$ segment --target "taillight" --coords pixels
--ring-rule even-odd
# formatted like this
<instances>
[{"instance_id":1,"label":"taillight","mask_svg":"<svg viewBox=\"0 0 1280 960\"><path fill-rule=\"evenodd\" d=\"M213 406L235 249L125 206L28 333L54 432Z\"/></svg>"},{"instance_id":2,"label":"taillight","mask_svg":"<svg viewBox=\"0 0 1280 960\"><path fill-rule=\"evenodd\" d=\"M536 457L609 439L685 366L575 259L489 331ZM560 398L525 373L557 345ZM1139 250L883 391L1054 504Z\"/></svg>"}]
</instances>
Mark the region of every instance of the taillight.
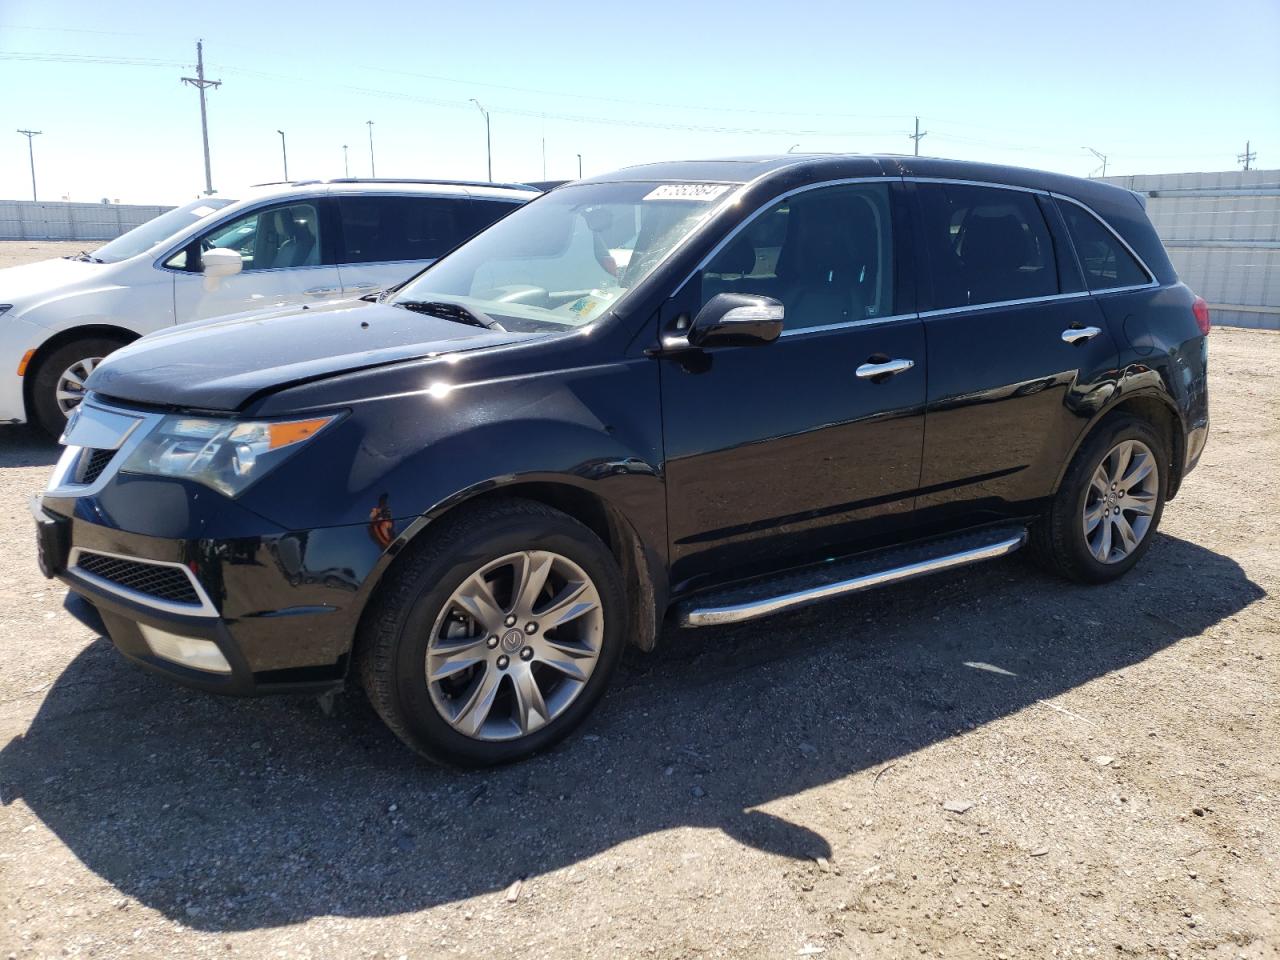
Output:
<instances>
[{"instance_id":1,"label":"taillight","mask_svg":"<svg viewBox=\"0 0 1280 960\"><path fill-rule=\"evenodd\" d=\"M1206 335L1210 332L1211 323L1209 310L1207 302L1201 297L1196 296L1192 308L1197 324L1202 334Z\"/></svg>"}]
</instances>

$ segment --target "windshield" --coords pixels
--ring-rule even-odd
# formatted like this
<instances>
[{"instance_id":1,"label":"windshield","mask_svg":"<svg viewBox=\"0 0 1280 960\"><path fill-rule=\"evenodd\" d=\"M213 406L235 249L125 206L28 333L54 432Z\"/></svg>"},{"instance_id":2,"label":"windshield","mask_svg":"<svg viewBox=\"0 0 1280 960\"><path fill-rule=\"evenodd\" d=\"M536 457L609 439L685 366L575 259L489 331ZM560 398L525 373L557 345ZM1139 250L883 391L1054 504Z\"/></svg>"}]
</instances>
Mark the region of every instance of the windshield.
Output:
<instances>
[{"instance_id":1,"label":"windshield","mask_svg":"<svg viewBox=\"0 0 1280 960\"><path fill-rule=\"evenodd\" d=\"M196 222L235 201L224 198L203 198L166 212L129 231L96 250L93 255L103 262L117 262L139 255L162 243Z\"/></svg>"},{"instance_id":2,"label":"windshield","mask_svg":"<svg viewBox=\"0 0 1280 960\"><path fill-rule=\"evenodd\" d=\"M433 304L445 300L495 319L506 329L533 331L584 326L601 316L622 296L646 276L732 193L732 185L708 184L614 182L564 186L511 213L411 281L388 301L401 304Z\"/></svg>"}]
</instances>

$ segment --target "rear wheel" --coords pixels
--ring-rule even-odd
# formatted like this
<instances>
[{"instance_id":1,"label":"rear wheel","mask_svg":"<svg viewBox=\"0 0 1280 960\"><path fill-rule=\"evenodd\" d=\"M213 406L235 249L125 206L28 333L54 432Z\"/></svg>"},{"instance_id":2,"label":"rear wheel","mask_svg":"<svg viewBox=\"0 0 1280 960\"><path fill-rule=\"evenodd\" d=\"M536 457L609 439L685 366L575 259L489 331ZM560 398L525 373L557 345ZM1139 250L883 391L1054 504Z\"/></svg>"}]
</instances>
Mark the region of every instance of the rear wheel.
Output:
<instances>
[{"instance_id":1,"label":"rear wheel","mask_svg":"<svg viewBox=\"0 0 1280 960\"><path fill-rule=\"evenodd\" d=\"M482 505L467 514L447 519L381 589L359 638L357 659L362 682L376 711L400 738L430 759L466 766L483 766L519 759L558 741L583 719L603 693L623 648L626 628L621 577L611 553L594 533L564 514L538 503L511 500Z\"/></svg>"},{"instance_id":2,"label":"rear wheel","mask_svg":"<svg viewBox=\"0 0 1280 960\"><path fill-rule=\"evenodd\" d=\"M1103 425L1079 450L1049 508L1032 533L1032 552L1043 565L1073 580L1092 583L1104 583L1118 578L1134 566L1150 546L1163 511L1167 490L1169 457L1163 438L1146 422L1125 415Z\"/></svg>"},{"instance_id":3,"label":"rear wheel","mask_svg":"<svg viewBox=\"0 0 1280 960\"><path fill-rule=\"evenodd\" d=\"M125 345L125 340L104 336L91 336L62 345L43 358L35 372L30 395L31 411L35 423L56 440L62 433L69 415L82 400L85 392L85 382L96 367L106 356Z\"/></svg>"}]
</instances>

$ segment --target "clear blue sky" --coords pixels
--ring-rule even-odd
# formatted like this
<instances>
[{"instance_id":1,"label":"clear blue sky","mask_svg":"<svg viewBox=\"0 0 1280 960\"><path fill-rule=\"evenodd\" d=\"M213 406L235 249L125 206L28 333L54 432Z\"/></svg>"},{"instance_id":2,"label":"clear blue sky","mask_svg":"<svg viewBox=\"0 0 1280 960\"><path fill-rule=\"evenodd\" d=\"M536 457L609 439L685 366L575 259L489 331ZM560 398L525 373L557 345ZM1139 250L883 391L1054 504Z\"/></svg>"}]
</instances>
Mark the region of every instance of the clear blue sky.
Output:
<instances>
[{"instance_id":1,"label":"clear blue sky","mask_svg":"<svg viewBox=\"0 0 1280 960\"><path fill-rule=\"evenodd\" d=\"M176 203L194 196L204 187L196 91L178 82L194 71L196 37L205 39L207 75L225 83L208 94L214 186L222 193L282 176L278 127L287 132L290 174L295 178L343 175L343 143L350 145L351 175L369 174L368 120L373 120L378 175L484 178L484 122L469 98L478 98L492 113L495 179L541 179L544 135L548 178L573 177L580 152L586 174L651 160L804 150L908 153L913 114L927 131L922 154L1013 163L1087 175L1099 165L1084 145L1110 155L1108 173L1231 169L1250 138L1262 167L1280 168L1280 0L1233 2L1075 0L1071 3L1003 2L670 2L327 2L215 0L165 4L135 0L3 0L0 11L0 198L29 198L26 140L14 130L33 127L41 198Z\"/></svg>"}]
</instances>

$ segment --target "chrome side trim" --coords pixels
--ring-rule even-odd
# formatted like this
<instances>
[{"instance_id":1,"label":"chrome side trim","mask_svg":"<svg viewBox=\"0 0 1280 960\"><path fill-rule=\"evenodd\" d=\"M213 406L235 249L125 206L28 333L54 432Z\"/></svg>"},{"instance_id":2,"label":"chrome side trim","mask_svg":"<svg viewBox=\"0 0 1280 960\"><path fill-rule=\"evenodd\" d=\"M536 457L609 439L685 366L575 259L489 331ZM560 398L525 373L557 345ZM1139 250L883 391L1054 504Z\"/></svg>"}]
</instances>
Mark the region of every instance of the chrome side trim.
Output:
<instances>
[{"instance_id":1,"label":"chrome side trim","mask_svg":"<svg viewBox=\"0 0 1280 960\"><path fill-rule=\"evenodd\" d=\"M1003 556L1015 551L1026 543L1027 534L1025 530L1018 534L985 546L970 549L928 560L888 569L831 584L793 592L761 600L721 607L695 607L679 613L678 621L681 625L692 627L731 624L766 616L829 599L966 565Z\"/></svg>"},{"instance_id":2,"label":"chrome side trim","mask_svg":"<svg viewBox=\"0 0 1280 960\"><path fill-rule=\"evenodd\" d=\"M216 617L220 616L203 587L190 569L183 564L169 561L163 561L137 556L123 555L101 550L78 547L73 547L69 553L67 571L69 577L89 583L99 589L138 604L169 613L188 616ZM79 556L86 552L133 562L178 569L182 571L200 600L200 604L188 604L168 601L128 588L78 567Z\"/></svg>"},{"instance_id":3,"label":"chrome side trim","mask_svg":"<svg viewBox=\"0 0 1280 960\"><path fill-rule=\"evenodd\" d=\"M1077 292L992 302L923 311L919 314L922 318L968 312L1002 308L1016 306L1087 298L1091 295L1089 291L1079 291Z\"/></svg>"},{"instance_id":4,"label":"chrome side trim","mask_svg":"<svg viewBox=\"0 0 1280 960\"><path fill-rule=\"evenodd\" d=\"M919 320L919 314L912 313L910 314L898 314L882 317L872 317L856 320L844 321L832 324L811 326L800 328L784 329L780 334L780 338L837 330L884 324L905 320Z\"/></svg>"}]
</instances>

